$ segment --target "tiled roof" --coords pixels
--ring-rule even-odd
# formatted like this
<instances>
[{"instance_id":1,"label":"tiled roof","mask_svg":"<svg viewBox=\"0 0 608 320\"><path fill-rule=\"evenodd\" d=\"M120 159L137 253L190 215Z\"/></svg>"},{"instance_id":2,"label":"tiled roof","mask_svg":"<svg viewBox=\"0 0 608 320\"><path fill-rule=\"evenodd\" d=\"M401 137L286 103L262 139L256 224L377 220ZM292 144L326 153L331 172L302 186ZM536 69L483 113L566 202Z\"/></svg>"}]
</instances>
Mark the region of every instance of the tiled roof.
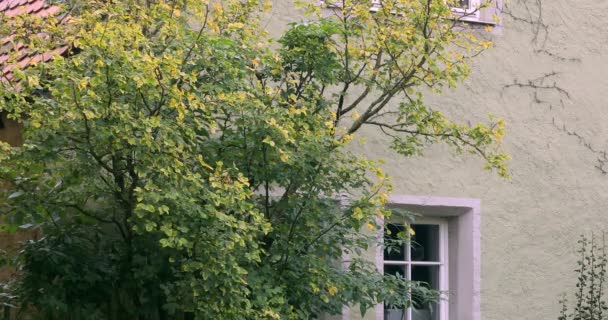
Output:
<instances>
[{"instance_id":1,"label":"tiled roof","mask_svg":"<svg viewBox=\"0 0 608 320\"><path fill-rule=\"evenodd\" d=\"M50 16L56 14L60 9L58 6L46 4L44 0L0 0L0 12L10 17L25 13L28 14L34 14L40 16Z\"/></svg>"},{"instance_id":2,"label":"tiled roof","mask_svg":"<svg viewBox=\"0 0 608 320\"><path fill-rule=\"evenodd\" d=\"M34 53L21 43L14 42L14 36L10 35L0 39L0 82L6 82L13 79L13 75L11 71L15 68L25 68L36 63L50 61L55 54L63 55L68 49L68 45L61 45L51 51L43 53ZM42 17L56 16L59 12L61 7L47 4L44 0L0 0L0 15L4 15L9 18L24 14L30 14ZM15 63L8 65L6 63L10 55L15 53L17 51L17 59Z\"/></svg>"}]
</instances>

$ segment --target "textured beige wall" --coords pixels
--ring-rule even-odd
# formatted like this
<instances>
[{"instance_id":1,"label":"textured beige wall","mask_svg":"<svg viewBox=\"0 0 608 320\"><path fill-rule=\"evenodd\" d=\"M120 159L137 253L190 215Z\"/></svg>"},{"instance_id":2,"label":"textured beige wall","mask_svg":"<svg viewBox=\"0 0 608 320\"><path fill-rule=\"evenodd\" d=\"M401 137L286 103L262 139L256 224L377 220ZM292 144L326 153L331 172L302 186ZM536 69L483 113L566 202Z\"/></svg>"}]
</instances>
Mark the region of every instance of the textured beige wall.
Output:
<instances>
[{"instance_id":1,"label":"textured beige wall","mask_svg":"<svg viewBox=\"0 0 608 320\"><path fill-rule=\"evenodd\" d=\"M608 217L604 210L608 200L608 178L596 168L599 151L608 150L608 112L604 112L605 94L608 88L608 30L604 25L608 18L608 2L587 0L507 0L512 12L501 14L505 24L493 32L494 48L477 58L473 74L468 81L455 90L442 95L429 97L430 103L456 119L483 120L488 112L507 119L509 132L504 145L513 157L511 164L512 181L503 181L493 174L481 171L482 161L470 156L454 156L442 146L431 147L423 158L404 158L387 151L387 142L378 131L366 130L361 133L369 143L355 147L360 151L386 160L386 170L394 177L395 193L478 198L482 199L482 320L530 319L556 319L558 310L557 300L560 293L571 289L575 279L571 271L575 266L574 244L580 233L604 230ZM274 9L265 20L265 26L277 33L286 23L300 20L300 15L293 9L293 0L274 0ZM540 77L557 72L542 83ZM529 88L530 81L534 84L543 88ZM525 85L506 87L514 83ZM539 17L539 4L543 12Z\"/></svg>"},{"instance_id":2,"label":"textured beige wall","mask_svg":"<svg viewBox=\"0 0 608 320\"><path fill-rule=\"evenodd\" d=\"M503 181L494 174L482 171L482 161L470 156L455 156L441 146L431 147L422 158L403 158L387 150L387 142L378 131L368 129L360 133L368 139L366 144L355 147L361 152L386 160L386 170L392 175L396 193L406 194L480 198L482 202L482 320L530 319L556 319L559 308L557 302L561 292L573 291L576 241L581 233L604 230L608 220L608 213L605 209L608 202L608 177L597 170L599 151L608 150L608 113L605 106L608 87L608 29L604 26L608 18L608 2L588 0L507 0L508 11L501 14L504 24L493 32L494 48L477 58L472 76L456 89L439 96L429 96L430 104L456 119L484 120L489 112L508 121L508 136L503 143L513 158L510 165L512 181ZM287 22L300 20L290 1L274 0L274 11L267 20L274 31ZM508 86L517 82L523 86Z\"/></svg>"}]
</instances>

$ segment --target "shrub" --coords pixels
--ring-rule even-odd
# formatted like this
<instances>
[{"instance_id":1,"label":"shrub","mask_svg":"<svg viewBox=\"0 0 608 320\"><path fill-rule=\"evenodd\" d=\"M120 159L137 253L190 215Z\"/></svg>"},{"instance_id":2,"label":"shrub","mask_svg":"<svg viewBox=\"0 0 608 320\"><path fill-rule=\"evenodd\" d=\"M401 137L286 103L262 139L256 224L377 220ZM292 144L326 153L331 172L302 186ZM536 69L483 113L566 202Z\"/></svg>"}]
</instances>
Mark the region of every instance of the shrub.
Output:
<instances>
[{"instance_id":1,"label":"shrub","mask_svg":"<svg viewBox=\"0 0 608 320\"><path fill-rule=\"evenodd\" d=\"M582 236L578 243L580 245L578 252L580 256L575 271L577 275L577 281L573 304L569 304L565 294L560 301L562 308L558 320L599 320L608 319L607 306L604 288L606 277L606 269L608 261L606 251L605 238L602 234L601 243L593 235L589 238Z\"/></svg>"}]
</instances>

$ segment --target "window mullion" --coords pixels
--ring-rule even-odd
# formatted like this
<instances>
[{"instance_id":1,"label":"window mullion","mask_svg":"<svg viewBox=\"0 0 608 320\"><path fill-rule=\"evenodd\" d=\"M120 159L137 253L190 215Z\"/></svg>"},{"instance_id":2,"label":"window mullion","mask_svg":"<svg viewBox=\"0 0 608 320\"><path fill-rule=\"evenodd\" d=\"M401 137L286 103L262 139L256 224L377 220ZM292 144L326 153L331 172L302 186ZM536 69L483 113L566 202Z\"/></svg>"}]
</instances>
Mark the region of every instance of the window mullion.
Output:
<instances>
[{"instance_id":1,"label":"window mullion","mask_svg":"<svg viewBox=\"0 0 608 320\"><path fill-rule=\"evenodd\" d=\"M412 277L411 272L412 267L411 264L407 264L406 267L406 280L407 278L410 282ZM412 320L412 310L411 305L408 309L407 307L406 315L406 319L408 320ZM410 288L410 290L410 302L412 297L411 290Z\"/></svg>"},{"instance_id":2,"label":"window mullion","mask_svg":"<svg viewBox=\"0 0 608 320\"><path fill-rule=\"evenodd\" d=\"M412 265L417 266L441 266L445 264L443 262L429 261L412 261L406 263Z\"/></svg>"}]
</instances>

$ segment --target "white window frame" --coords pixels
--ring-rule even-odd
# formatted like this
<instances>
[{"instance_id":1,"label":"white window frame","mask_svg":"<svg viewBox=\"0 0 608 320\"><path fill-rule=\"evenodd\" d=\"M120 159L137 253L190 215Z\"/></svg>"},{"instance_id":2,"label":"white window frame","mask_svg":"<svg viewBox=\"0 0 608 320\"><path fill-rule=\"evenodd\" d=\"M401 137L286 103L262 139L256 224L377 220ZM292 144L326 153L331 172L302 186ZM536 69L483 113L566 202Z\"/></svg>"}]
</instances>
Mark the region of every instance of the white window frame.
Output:
<instances>
[{"instance_id":1,"label":"white window frame","mask_svg":"<svg viewBox=\"0 0 608 320\"><path fill-rule=\"evenodd\" d=\"M481 4L480 0L468 0L468 8L451 7L453 13L460 19L464 21L478 21L480 18L480 9Z\"/></svg>"},{"instance_id":2,"label":"white window frame","mask_svg":"<svg viewBox=\"0 0 608 320\"><path fill-rule=\"evenodd\" d=\"M411 270L413 266L435 266L439 267L439 287L437 288L441 293L445 293L449 292L449 256L448 233L448 224L446 219L440 218L418 217L409 225L437 225L439 229L438 237L439 253L438 252L439 261L412 261L408 252L403 261L397 260L385 260L382 256L382 267L389 265L407 266L405 278L409 280L412 278ZM448 320L449 311L448 310L449 306L448 301L444 299L440 299L437 303L439 314L439 320ZM390 223L397 224L407 225L409 221L400 221L395 219L391 219ZM382 317L377 320L384 319L384 304L377 306ZM405 320L412 320L412 309L408 308ZM381 236L384 240L384 229ZM379 253L383 256L383 250Z\"/></svg>"},{"instance_id":3,"label":"white window frame","mask_svg":"<svg viewBox=\"0 0 608 320\"><path fill-rule=\"evenodd\" d=\"M449 290L446 303L448 315L446 319L455 320L481 320L480 304L481 276L480 278L481 264L480 235L481 204L479 199L399 195L389 197L389 207L407 210L418 214L426 219L440 218L447 222L448 252L448 273L446 277ZM376 264L378 271L383 273L384 265L384 252L383 248L384 230L377 232ZM384 316L383 303L375 306L375 320L382 320ZM343 316L344 320L350 319L350 310L345 310ZM378 223L383 226L383 220L379 219Z\"/></svg>"},{"instance_id":4,"label":"white window frame","mask_svg":"<svg viewBox=\"0 0 608 320\"><path fill-rule=\"evenodd\" d=\"M480 11L479 9L481 0L468 0L469 4L468 3L468 8L451 7L452 11L456 16L464 21L475 21L479 20L480 15ZM381 5L381 0L370 0L371 3L370 7L370 11L374 12L378 11L378 10ZM324 0L320 0L318 5L324 5L325 1ZM338 8L342 6L341 5L338 4L330 6Z\"/></svg>"}]
</instances>

